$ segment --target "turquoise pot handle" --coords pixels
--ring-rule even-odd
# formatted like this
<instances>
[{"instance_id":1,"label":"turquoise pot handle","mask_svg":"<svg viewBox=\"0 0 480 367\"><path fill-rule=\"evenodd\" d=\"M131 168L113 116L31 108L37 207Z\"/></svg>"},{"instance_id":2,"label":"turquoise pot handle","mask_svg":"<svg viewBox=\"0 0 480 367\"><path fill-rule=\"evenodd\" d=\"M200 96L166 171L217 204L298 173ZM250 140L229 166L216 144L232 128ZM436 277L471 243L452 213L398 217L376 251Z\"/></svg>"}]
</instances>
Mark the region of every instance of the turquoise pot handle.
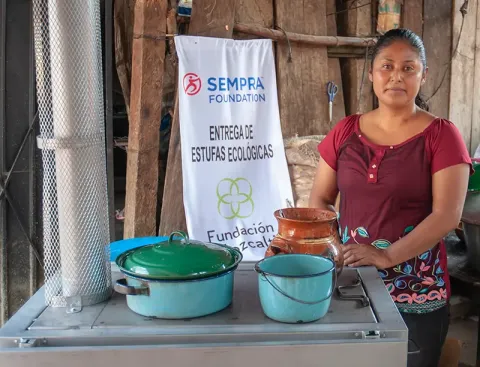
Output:
<instances>
[{"instance_id":1,"label":"turquoise pot handle","mask_svg":"<svg viewBox=\"0 0 480 367\"><path fill-rule=\"evenodd\" d=\"M150 290L148 286L136 287L127 285L126 279L120 279L116 281L114 288L116 292L125 295L129 295L133 296L138 295L145 295L149 296L150 294Z\"/></svg>"},{"instance_id":2,"label":"turquoise pot handle","mask_svg":"<svg viewBox=\"0 0 480 367\"><path fill-rule=\"evenodd\" d=\"M279 288L273 281L269 279L265 272L261 272L262 275L265 279L273 288L284 296L296 302L303 304L310 305L314 305L322 302L326 300L331 297L333 293L336 288L337 282L337 274L335 268L333 268L332 271L333 282L333 286L330 291L328 295L322 299L318 301L304 301L291 296L286 293Z\"/></svg>"}]
</instances>

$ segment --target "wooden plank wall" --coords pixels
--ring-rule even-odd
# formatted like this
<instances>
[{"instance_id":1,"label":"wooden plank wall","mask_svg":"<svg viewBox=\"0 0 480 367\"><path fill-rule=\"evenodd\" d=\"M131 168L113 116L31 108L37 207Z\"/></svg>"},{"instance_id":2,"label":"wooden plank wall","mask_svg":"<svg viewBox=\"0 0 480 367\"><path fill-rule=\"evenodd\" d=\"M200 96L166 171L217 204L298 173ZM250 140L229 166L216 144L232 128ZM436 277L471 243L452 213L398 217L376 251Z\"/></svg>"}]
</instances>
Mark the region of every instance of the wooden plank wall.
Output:
<instances>
[{"instance_id":1,"label":"wooden plank wall","mask_svg":"<svg viewBox=\"0 0 480 367\"><path fill-rule=\"evenodd\" d=\"M450 79L451 79L450 67L452 38L452 0L424 0L423 23L423 39L426 50L429 69L426 82L421 92L428 101L430 112L440 117L449 118Z\"/></svg>"},{"instance_id":2,"label":"wooden plank wall","mask_svg":"<svg viewBox=\"0 0 480 367\"><path fill-rule=\"evenodd\" d=\"M272 29L274 25L274 19L273 0L236 0L235 19L235 23L239 23L254 24ZM258 37L241 33L234 33L233 37L236 39L256 39Z\"/></svg>"},{"instance_id":3,"label":"wooden plank wall","mask_svg":"<svg viewBox=\"0 0 480 367\"><path fill-rule=\"evenodd\" d=\"M159 235L169 235L172 231L179 230L187 231L186 224L183 197L182 165L181 156L181 147L179 123L178 104L178 93L177 91L170 141L169 152L163 197L163 201L159 231ZM192 10L190 24L188 34L193 35L206 36L224 38L232 38L235 12L235 4L236 0L224 0L220 1L212 0L196 0L195 5Z\"/></svg>"},{"instance_id":4,"label":"wooden plank wall","mask_svg":"<svg viewBox=\"0 0 480 367\"><path fill-rule=\"evenodd\" d=\"M282 133L284 137L324 134L329 131L329 117L328 100L326 92L326 85L329 78L327 48L308 45L291 43L292 55L291 63L289 60L289 51L287 43L278 43L276 56L277 76L277 83ZM277 26L288 32L316 35L327 35L326 12L326 5L324 1L312 0L305 0L299 3L291 0L275 0L275 21Z\"/></svg>"},{"instance_id":5,"label":"wooden plank wall","mask_svg":"<svg viewBox=\"0 0 480 367\"><path fill-rule=\"evenodd\" d=\"M402 20L402 26L411 30L417 34L422 38L423 30L423 0L408 0L403 3Z\"/></svg>"},{"instance_id":6,"label":"wooden plank wall","mask_svg":"<svg viewBox=\"0 0 480 367\"><path fill-rule=\"evenodd\" d=\"M476 39L475 56L474 82L473 101L472 127L471 134L471 155L473 156L477 148L480 143L480 88L477 86L480 86L480 2L478 2L477 7Z\"/></svg>"},{"instance_id":7,"label":"wooden plank wall","mask_svg":"<svg viewBox=\"0 0 480 367\"><path fill-rule=\"evenodd\" d=\"M292 63L288 63L288 45L284 43L280 44L274 43L278 67L277 71L281 120L284 137L289 137L293 135L323 134L329 131L337 121L345 116L345 108L339 58L326 58L326 48L322 48L292 44ZM277 26L287 31L319 35L337 35L337 29L335 13L335 0L328 0L325 9L323 5L313 1L301 7L293 7L291 2L276 2L275 12L277 21L274 21L274 0L237 0L235 22L247 24L254 24L270 28ZM334 81L339 89L334 101L332 125L328 120L328 100L326 96L326 83L330 80ZM320 61L321 65L314 67L311 71L301 67L306 61L312 64L312 60ZM234 39L253 39L258 37L234 32ZM307 14L306 18L299 19L288 12L295 8L298 13ZM328 73L319 73L320 66L324 69L326 59ZM308 108L303 108L305 97ZM317 19L326 19L325 25ZM292 26L293 19L299 25ZM315 24L316 28L312 28L310 24ZM299 90L303 91L299 94L294 93ZM298 99L298 103L289 103ZM312 29L308 33L305 29Z\"/></svg>"},{"instance_id":8,"label":"wooden plank wall","mask_svg":"<svg viewBox=\"0 0 480 367\"><path fill-rule=\"evenodd\" d=\"M471 150L476 150L471 145L474 85L475 61L476 29L477 0L469 0L468 7L468 12L464 20L463 29L460 36L460 30L462 22L462 15L460 12L460 8L464 2L463 0L455 0L453 7L454 11L453 16L453 39L452 48L453 50L456 46L459 39L457 52L453 56L451 67L450 95L449 114L450 120L454 122L461 132L467 146Z\"/></svg>"},{"instance_id":9,"label":"wooden plank wall","mask_svg":"<svg viewBox=\"0 0 480 367\"><path fill-rule=\"evenodd\" d=\"M346 114L349 115L357 113L364 113L370 111L373 107L373 91L372 84L368 79L369 61L365 66L365 58L348 58L342 61L342 75L343 79ZM343 30L340 35L349 36L370 36L373 34L372 19L372 8L368 0L357 1L357 7L349 10L345 7L352 5L349 3L337 1L338 10L342 11L341 16L339 17Z\"/></svg>"},{"instance_id":10,"label":"wooden plank wall","mask_svg":"<svg viewBox=\"0 0 480 367\"><path fill-rule=\"evenodd\" d=\"M333 106L333 119L329 126L330 129L340 120L345 117L345 104L341 71L340 59L331 57L333 58L328 58L328 67L329 81L333 81L337 85L338 89L337 95L335 96ZM336 11L336 0L327 0L326 4L327 22L327 36L337 36L338 34L337 30Z\"/></svg>"},{"instance_id":11,"label":"wooden plank wall","mask_svg":"<svg viewBox=\"0 0 480 367\"><path fill-rule=\"evenodd\" d=\"M458 54L451 64L451 49L458 38L461 16L459 9L464 0L428 0L410 0L405 2L402 14L402 26L410 28L424 38L429 68L427 82L420 92L428 101L432 113L452 120L459 128L472 151L480 141L480 92L473 88L473 80L480 82L480 62L479 51L480 37L476 37L480 27L480 22L476 22L479 0L470 0L469 13L465 22ZM278 92L282 131L285 137L327 133L339 119L346 115L365 112L373 109L374 99L372 87L368 78L369 60L365 69L365 58L328 58L326 48L309 46L291 43L292 53L289 61L288 43L274 43L276 55ZM356 9L343 9L345 2L341 0L329 0L325 2L306 0L301 4L287 0L227 0L220 2L213 0L197 0L192 15L189 34L243 39L256 38L242 34L232 34L233 22L258 25L298 33L317 35L335 35L356 36L369 36L375 33L375 4L360 2ZM178 109L176 105L171 139L162 213L159 234L164 236L173 230L186 229L183 205L183 194L178 116ZM333 123L329 124L326 84L331 79L341 87L335 101ZM336 11L342 11L340 16L329 15Z\"/></svg>"},{"instance_id":12,"label":"wooden plank wall","mask_svg":"<svg viewBox=\"0 0 480 367\"><path fill-rule=\"evenodd\" d=\"M282 128L283 136L326 134L331 128L328 115L328 102L326 87L328 80L334 80L340 88L335 99L333 118L334 123L345 116L340 68L338 59L327 59L327 47L316 47L296 44L292 43L292 62L290 62L287 43L275 43L277 66L277 77ZM314 0L305 1L301 7L288 0L276 0L274 9L274 0L230 0L219 3L213 0L196 0L193 10L188 34L219 37L232 37L233 22L256 24L270 28L277 26L287 31L317 35L327 35L327 5ZM174 113L163 199L159 235L167 235L173 230L186 230L183 196L181 149L178 115L178 97ZM333 15L328 23L328 34L335 35L337 26ZM329 0L329 12L335 12L335 0ZM256 38L240 34L234 34L236 39ZM274 24L274 13L277 17ZM235 5L235 12L231 11Z\"/></svg>"},{"instance_id":13,"label":"wooden plank wall","mask_svg":"<svg viewBox=\"0 0 480 367\"><path fill-rule=\"evenodd\" d=\"M472 156L480 142L480 89L475 87L480 84L480 0L468 0L467 13L463 18L461 8L466 4L465 0L410 0L404 2L403 15L403 26L411 29L423 37L427 53L427 61L429 68L426 85L422 89L421 93L428 102L431 112L438 116L450 119L459 129ZM420 11L423 7L423 18Z\"/></svg>"}]
</instances>

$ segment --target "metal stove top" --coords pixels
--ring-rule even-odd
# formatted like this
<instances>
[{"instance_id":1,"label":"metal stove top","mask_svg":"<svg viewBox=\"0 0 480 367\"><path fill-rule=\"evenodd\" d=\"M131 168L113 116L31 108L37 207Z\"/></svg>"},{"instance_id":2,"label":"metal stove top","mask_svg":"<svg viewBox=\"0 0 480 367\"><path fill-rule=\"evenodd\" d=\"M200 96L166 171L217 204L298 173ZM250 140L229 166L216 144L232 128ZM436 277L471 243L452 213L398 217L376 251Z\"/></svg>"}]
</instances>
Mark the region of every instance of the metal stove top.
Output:
<instances>
[{"instance_id":1,"label":"metal stove top","mask_svg":"<svg viewBox=\"0 0 480 367\"><path fill-rule=\"evenodd\" d=\"M115 328L151 328L159 330L184 328L221 327L229 329L241 327L261 326L265 329L278 327L279 323L264 316L259 299L257 284L257 275L252 269L240 268L235 275L234 294L232 304L220 312L204 317L185 320L170 320L147 318L134 313L127 306L125 296L115 293L109 301L98 306L85 308L80 314L68 314L62 309L47 308L29 328L29 330L58 330L76 328L100 328L104 329ZM334 294L329 311L325 317L313 324L319 325L377 323L377 319L363 286L355 269L345 269L339 279L339 284L341 291ZM120 273L114 273L114 279L120 277ZM341 297L356 297L352 300ZM343 290L343 286L351 286Z\"/></svg>"},{"instance_id":2,"label":"metal stove top","mask_svg":"<svg viewBox=\"0 0 480 367\"><path fill-rule=\"evenodd\" d=\"M258 295L257 276L253 269L253 263L242 263L236 271L233 302L228 308L213 315L187 320L165 320L146 318L135 313L128 308L125 296L115 293L109 301L97 305L86 307L79 313L67 314L63 308L45 307L42 289L0 330L0 347L14 346L22 339L52 346L87 345L127 345L147 343L191 343L208 341L212 342L235 343L262 341L317 340L346 340L395 338L406 339L407 329L376 270L370 267L357 269L345 268L338 281L343 295L355 299L343 299L338 291L334 294L328 314L322 319L316 322L303 324L283 324L267 318L262 311ZM122 275L114 270L112 274L115 281Z\"/></svg>"},{"instance_id":3,"label":"metal stove top","mask_svg":"<svg viewBox=\"0 0 480 367\"><path fill-rule=\"evenodd\" d=\"M0 366L31 367L66 367L105 366L130 367L139 363L143 365L171 365L177 367L207 367L228 365L232 367L242 367L253 364L268 367L316 367L320 364L341 366L372 367L383 367L388 359L389 367L405 367L407 362L407 328L391 299L375 268L345 269L339 279L339 286L356 285L342 290L345 296L352 296L356 299L342 299L338 293L334 294L328 314L320 321L302 324L284 324L269 319L263 314L258 297L257 274L253 271L253 263L242 263L236 272L233 303L225 310L209 316L188 320L161 320L148 318L135 314L127 307L125 297L116 293L105 303L83 308L80 313L68 314L64 310L45 307L43 289L36 293L0 331ZM121 274L113 270L113 278L117 279ZM356 282L359 275L361 282Z\"/></svg>"}]
</instances>

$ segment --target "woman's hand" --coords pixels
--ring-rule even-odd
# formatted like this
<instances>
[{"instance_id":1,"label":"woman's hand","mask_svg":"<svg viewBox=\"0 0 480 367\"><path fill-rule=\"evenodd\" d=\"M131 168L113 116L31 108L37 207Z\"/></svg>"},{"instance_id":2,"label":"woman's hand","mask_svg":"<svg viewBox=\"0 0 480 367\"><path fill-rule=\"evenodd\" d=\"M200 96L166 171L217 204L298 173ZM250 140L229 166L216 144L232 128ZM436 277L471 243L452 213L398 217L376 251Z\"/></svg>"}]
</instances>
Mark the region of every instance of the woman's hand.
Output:
<instances>
[{"instance_id":1,"label":"woman's hand","mask_svg":"<svg viewBox=\"0 0 480 367\"><path fill-rule=\"evenodd\" d=\"M362 266L374 266L378 269L383 269L396 265L391 263L391 260L385 250L380 250L373 246L368 244L350 244L346 245L343 245L344 261L345 266L357 267Z\"/></svg>"}]
</instances>

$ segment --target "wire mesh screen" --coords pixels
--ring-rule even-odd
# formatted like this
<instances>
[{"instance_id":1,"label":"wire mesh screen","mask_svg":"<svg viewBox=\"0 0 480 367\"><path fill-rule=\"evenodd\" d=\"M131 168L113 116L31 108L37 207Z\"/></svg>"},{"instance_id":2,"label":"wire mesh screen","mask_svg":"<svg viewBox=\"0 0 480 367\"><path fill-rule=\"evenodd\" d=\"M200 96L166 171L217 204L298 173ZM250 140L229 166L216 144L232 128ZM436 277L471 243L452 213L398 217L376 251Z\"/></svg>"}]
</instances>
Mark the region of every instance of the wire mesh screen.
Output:
<instances>
[{"instance_id":1,"label":"wire mesh screen","mask_svg":"<svg viewBox=\"0 0 480 367\"><path fill-rule=\"evenodd\" d=\"M47 306L66 307L68 312L77 312L84 306L104 301L111 295L111 274L108 247L109 242L104 115L100 7L99 0L33 0L33 13L37 92L40 126L40 135L37 140L38 146L42 151L43 167L43 203L45 274L45 293Z\"/></svg>"}]
</instances>

